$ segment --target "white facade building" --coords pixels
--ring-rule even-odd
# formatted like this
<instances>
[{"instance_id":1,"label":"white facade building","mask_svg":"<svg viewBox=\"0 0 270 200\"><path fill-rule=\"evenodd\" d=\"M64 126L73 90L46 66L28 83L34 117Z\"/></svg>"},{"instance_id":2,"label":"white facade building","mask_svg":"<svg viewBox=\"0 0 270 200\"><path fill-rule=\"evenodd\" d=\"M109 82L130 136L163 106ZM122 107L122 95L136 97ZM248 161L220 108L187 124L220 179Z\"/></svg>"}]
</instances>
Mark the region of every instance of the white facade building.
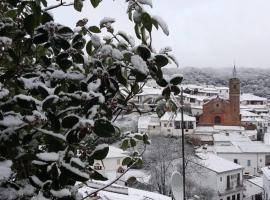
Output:
<instances>
[{"instance_id":1,"label":"white facade building","mask_svg":"<svg viewBox=\"0 0 270 200\"><path fill-rule=\"evenodd\" d=\"M177 113L177 114L170 112L166 112L160 119L161 130L161 134L166 135L170 135L179 136L181 135L182 127L181 121L182 121L181 113ZM184 128L185 134L189 134L193 133L196 128L196 118L188 115L184 114L184 120L183 118L184 124Z\"/></svg>"},{"instance_id":2,"label":"white facade building","mask_svg":"<svg viewBox=\"0 0 270 200\"><path fill-rule=\"evenodd\" d=\"M270 165L270 146L258 141L250 141L244 142L231 142L231 145L215 145L213 148L213 152L217 154L219 156L223 158L236 163L244 167L244 174L247 175L261 175L261 168Z\"/></svg>"},{"instance_id":3,"label":"white facade building","mask_svg":"<svg viewBox=\"0 0 270 200\"><path fill-rule=\"evenodd\" d=\"M199 159L198 160L198 164L202 167L199 174L193 174L192 179L195 183L211 190L214 194L213 200L243 200L243 167L239 165L224 159L212 153L199 153L195 155L197 155Z\"/></svg>"},{"instance_id":4,"label":"white facade building","mask_svg":"<svg viewBox=\"0 0 270 200\"><path fill-rule=\"evenodd\" d=\"M169 135L180 136L181 134L181 113L177 113L177 114L170 112L166 112L160 119L156 114L145 116L141 116L138 121L138 132L141 133L146 132L152 135ZM189 134L193 133L196 128L196 118L188 115L184 114L184 128L185 134Z\"/></svg>"},{"instance_id":5,"label":"white facade building","mask_svg":"<svg viewBox=\"0 0 270 200\"><path fill-rule=\"evenodd\" d=\"M101 160L95 160L93 166L94 169L101 174L110 180L113 180L123 173L126 168L126 166L122 166L122 162L124 158L128 156L128 152L126 152L118 148L111 146L109 146L109 151L107 156L104 160L100 161ZM122 185L124 184L125 176L123 176L117 183Z\"/></svg>"}]
</instances>

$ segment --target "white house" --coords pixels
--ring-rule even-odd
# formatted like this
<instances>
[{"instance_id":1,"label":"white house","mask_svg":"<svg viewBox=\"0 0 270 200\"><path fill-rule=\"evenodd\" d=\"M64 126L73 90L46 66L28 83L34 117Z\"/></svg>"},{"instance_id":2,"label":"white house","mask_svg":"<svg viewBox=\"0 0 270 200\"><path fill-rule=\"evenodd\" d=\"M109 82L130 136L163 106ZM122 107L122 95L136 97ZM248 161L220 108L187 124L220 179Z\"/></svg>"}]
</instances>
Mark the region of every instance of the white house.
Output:
<instances>
[{"instance_id":1,"label":"white house","mask_svg":"<svg viewBox=\"0 0 270 200\"><path fill-rule=\"evenodd\" d=\"M243 200L243 167L237 164L222 158L212 153L207 153L203 152L205 153L201 153L195 154L199 157L196 165L200 165L201 167L199 173L194 173L191 178L195 183L204 187L212 190L214 195L213 200Z\"/></svg>"},{"instance_id":2,"label":"white house","mask_svg":"<svg viewBox=\"0 0 270 200\"><path fill-rule=\"evenodd\" d=\"M218 142L219 138L223 137L225 133L229 141L229 138L237 137L239 138L247 136L251 140L256 140L257 138L257 130L247 130L242 126L229 126L215 125L213 126L197 126L194 132L193 138L194 137L195 137L199 139L199 140L203 142L201 143L214 144L214 134L217 142ZM221 134L221 136L218 136L218 134Z\"/></svg>"},{"instance_id":3,"label":"white house","mask_svg":"<svg viewBox=\"0 0 270 200\"><path fill-rule=\"evenodd\" d=\"M244 182L243 182L245 190L244 191L244 199L247 200L255 200L260 199L262 200L263 194L264 196L263 183L263 177L251 177L253 178L244 179Z\"/></svg>"},{"instance_id":4,"label":"white house","mask_svg":"<svg viewBox=\"0 0 270 200\"><path fill-rule=\"evenodd\" d=\"M223 158L236 163L244 167L244 174L247 175L260 175L261 173L261 168L270 165L270 145L265 144L259 141L242 141L240 142L233 142L232 141L230 145L215 145L213 148L213 152L217 155Z\"/></svg>"},{"instance_id":5,"label":"white house","mask_svg":"<svg viewBox=\"0 0 270 200\"><path fill-rule=\"evenodd\" d=\"M138 131L139 133L146 132L152 135L169 135L180 136L181 134L181 113L177 113L177 114L171 112L167 112L160 118L155 114L145 116L141 116L138 121ZM184 114L184 128L185 134L189 134L193 133L196 128L196 118L188 115Z\"/></svg>"},{"instance_id":6,"label":"white house","mask_svg":"<svg viewBox=\"0 0 270 200\"><path fill-rule=\"evenodd\" d=\"M167 112L160 118L161 134L166 135L173 135L177 136L181 135L182 128L181 125L182 125L181 122L182 120L181 113L177 113L177 114L171 112ZM196 118L185 114L183 116L184 125L183 129L184 127L185 134L189 134L193 133L196 128Z\"/></svg>"},{"instance_id":7,"label":"white house","mask_svg":"<svg viewBox=\"0 0 270 200\"><path fill-rule=\"evenodd\" d=\"M122 166L122 162L124 158L128 156L128 152L126 152L121 149L111 146L109 146L109 151L107 156L104 160L100 161L101 160L95 160L93 166L94 169L101 174L110 180L113 180L123 173L126 168L126 166ZM124 176L116 183L120 184L124 184L125 177Z\"/></svg>"},{"instance_id":8,"label":"white house","mask_svg":"<svg viewBox=\"0 0 270 200\"><path fill-rule=\"evenodd\" d=\"M264 195L264 199L266 200L270 200L270 169L269 167L265 167L261 169L263 173L263 181Z\"/></svg>"},{"instance_id":9,"label":"white house","mask_svg":"<svg viewBox=\"0 0 270 200\"><path fill-rule=\"evenodd\" d=\"M247 110L252 111L258 114L263 113L269 113L269 110L267 104L267 98L260 97L252 94L250 93L243 93L245 94L241 94L240 99L241 105L242 105L246 106Z\"/></svg>"}]
</instances>

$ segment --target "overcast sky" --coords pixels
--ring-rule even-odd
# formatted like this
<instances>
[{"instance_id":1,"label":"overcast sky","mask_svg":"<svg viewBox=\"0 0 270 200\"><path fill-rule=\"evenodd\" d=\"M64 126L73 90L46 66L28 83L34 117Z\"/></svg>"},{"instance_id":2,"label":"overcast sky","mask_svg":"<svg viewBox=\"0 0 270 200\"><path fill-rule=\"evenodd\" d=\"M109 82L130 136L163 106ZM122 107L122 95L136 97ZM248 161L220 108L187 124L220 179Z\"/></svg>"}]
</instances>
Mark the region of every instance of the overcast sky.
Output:
<instances>
[{"instance_id":1,"label":"overcast sky","mask_svg":"<svg viewBox=\"0 0 270 200\"><path fill-rule=\"evenodd\" d=\"M167 37L160 31L154 31L154 47L157 49L167 46L171 46L181 66L212 67L231 67L235 61L236 65L242 67L261 67L266 68L270 67L270 0L153 0L154 5L153 9L149 9L150 13L161 16L167 23L171 34ZM90 5L90 0L86 0L82 13L75 12L73 8L65 7L58 9L54 14L55 20L60 23L74 27L78 20L85 17L89 19L88 25L97 25L102 18L106 16L116 18L117 22L114 28L131 32L133 25L127 18L125 0L104 0L97 9L93 9ZM56 2L53 0L49 0L49 2Z\"/></svg>"}]
</instances>

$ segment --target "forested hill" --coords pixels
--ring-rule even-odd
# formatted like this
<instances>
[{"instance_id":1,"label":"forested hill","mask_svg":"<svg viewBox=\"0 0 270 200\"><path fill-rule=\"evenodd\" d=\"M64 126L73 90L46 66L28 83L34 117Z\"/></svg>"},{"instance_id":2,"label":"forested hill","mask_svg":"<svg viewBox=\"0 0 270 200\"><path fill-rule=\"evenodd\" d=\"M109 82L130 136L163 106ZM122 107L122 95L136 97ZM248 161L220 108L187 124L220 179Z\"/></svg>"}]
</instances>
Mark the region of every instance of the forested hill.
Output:
<instances>
[{"instance_id":1,"label":"forested hill","mask_svg":"<svg viewBox=\"0 0 270 200\"><path fill-rule=\"evenodd\" d=\"M240 77L241 82L241 86L242 92L249 93L253 93L259 96L266 97L270 100L270 69L245 68L237 68L237 75L239 79ZM225 68L219 69L209 68L205 68L185 67L183 69L184 79L183 83L198 84L223 85L228 85L228 80L232 75L232 68Z\"/></svg>"}]
</instances>

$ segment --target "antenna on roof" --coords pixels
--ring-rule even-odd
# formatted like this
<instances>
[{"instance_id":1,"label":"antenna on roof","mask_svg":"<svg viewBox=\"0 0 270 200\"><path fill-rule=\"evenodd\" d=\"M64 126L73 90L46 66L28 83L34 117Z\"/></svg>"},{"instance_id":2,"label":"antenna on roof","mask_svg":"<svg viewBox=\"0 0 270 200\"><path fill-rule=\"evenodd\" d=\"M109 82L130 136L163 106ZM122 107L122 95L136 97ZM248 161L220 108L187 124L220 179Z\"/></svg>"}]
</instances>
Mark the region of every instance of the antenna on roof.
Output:
<instances>
[{"instance_id":1,"label":"antenna on roof","mask_svg":"<svg viewBox=\"0 0 270 200\"><path fill-rule=\"evenodd\" d=\"M237 73L235 64L235 60L234 63L233 74L233 78L237 78Z\"/></svg>"}]
</instances>

